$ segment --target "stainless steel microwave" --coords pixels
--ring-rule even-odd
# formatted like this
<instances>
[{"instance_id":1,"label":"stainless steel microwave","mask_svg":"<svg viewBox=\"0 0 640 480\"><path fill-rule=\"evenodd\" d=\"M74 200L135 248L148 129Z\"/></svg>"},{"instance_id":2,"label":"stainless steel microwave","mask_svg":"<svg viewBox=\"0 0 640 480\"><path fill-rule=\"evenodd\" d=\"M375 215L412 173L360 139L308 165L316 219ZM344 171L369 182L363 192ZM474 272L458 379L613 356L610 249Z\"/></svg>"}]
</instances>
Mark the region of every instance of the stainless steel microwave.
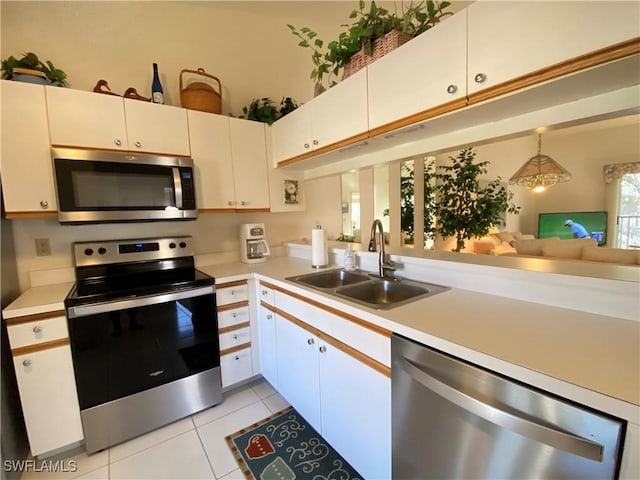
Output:
<instances>
[{"instance_id":1,"label":"stainless steel microwave","mask_svg":"<svg viewBox=\"0 0 640 480\"><path fill-rule=\"evenodd\" d=\"M53 148L52 153L58 202L58 218L60 223L88 223L181 220L193 220L197 218L193 159L146 154L65 148Z\"/></svg>"}]
</instances>

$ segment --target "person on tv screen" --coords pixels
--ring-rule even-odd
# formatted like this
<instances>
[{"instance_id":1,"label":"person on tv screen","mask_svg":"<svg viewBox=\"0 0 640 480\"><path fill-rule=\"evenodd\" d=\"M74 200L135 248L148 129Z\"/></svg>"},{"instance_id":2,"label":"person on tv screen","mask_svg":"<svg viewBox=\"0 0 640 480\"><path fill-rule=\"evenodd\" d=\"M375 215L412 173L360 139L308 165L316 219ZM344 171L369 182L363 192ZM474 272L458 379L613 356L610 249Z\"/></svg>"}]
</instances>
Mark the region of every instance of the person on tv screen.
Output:
<instances>
[{"instance_id":1,"label":"person on tv screen","mask_svg":"<svg viewBox=\"0 0 640 480\"><path fill-rule=\"evenodd\" d=\"M574 222L570 219L565 219L564 225L570 228L572 232L574 238L589 238L590 236L586 229L583 225Z\"/></svg>"}]
</instances>

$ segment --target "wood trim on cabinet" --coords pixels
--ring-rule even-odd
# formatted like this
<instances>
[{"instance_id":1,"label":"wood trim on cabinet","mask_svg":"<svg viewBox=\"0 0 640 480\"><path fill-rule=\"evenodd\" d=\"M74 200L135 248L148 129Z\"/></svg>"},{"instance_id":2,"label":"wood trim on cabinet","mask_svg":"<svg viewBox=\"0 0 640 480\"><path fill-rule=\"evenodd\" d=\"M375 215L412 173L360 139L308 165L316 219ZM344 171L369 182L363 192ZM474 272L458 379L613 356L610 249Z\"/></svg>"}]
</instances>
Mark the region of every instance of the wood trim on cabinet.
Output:
<instances>
[{"instance_id":1,"label":"wood trim on cabinet","mask_svg":"<svg viewBox=\"0 0 640 480\"><path fill-rule=\"evenodd\" d=\"M243 209L237 208L239 209L233 208L202 208L197 210L200 213L268 213L271 211L270 208L259 208Z\"/></svg>"},{"instance_id":2,"label":"wood trim on cabinet","mask_svg":"<svg viewBox=\"0 0 640 480\"><path fill-rule=\"evenodd\" d=\"M269 288L271 288L285 294L332 314L354 323L362 327L375 332L389 338L391 337L393 331L378 326L347 313L341 311L329 306L295 293L274 285Z\"/></svg>"},{"instance_id":3,"label":"wood trim on cabinet","mask_svg":"<svg viewBox=\"0 0 640 480\"><path fill-rule=\"evenodd\" d=\"M274 285L268 282L261 280L260 280L259 284L267 288L274 289L278 288Z\"/></svg>"},{"instance_id":4,"label":"wood trim on cabinet","mask_svg":"<svg viewBox=\"0 0 640 480\"><path fill-rule=\"evenodd\" d=\"M223 356L231 354L244 349L252 347L251 346L251 342L249 342L228 348L224 350L220 351L220 356Z\"/></svg>"},{"instance_id":5,"label":"wood trim on cabinet","mask_svg":"<svg viewBox=\"0 0 640 480\"><path fill-rule=\"evenodd\" d=\"M232 310L248 306L248 301L247 300L243 301L229 304L225 304L217 307L217 311L218 313L230 310Z\"/></svg>"},{"instance_id":6,"label":"wood trim on cabinet","mask_svg":"<svg viewBox=\"0 0 640 480\"><path fill-rule=\"evenodd\" d=\"M218 333L221 334L227 333L233 331L242 329L250 326L250 322L245 322L241 323L225 327L223 327L218 329Z\"/></svg>"},{"instance_id":7,"label":"wood trim on cabinet","mask_svg":"<svg viewBox=\"0 0 640 480\"><path fill-rule=\"evenodd\" d=\"M139 154L147 154L164 156L168 156L187 159L193 158L189 155L178 154L174 153L168 154L167 152L142 150L141 151L128 149L127 148L115 149L91 146L90 147L86 147L75 145L52 144L52 148L60 148L80 150L87 150L104 152L125 153L129 153L134 155Z\"/></svg>"},{"instance_id":8,"label":"wood trim on cabinet","mask_svg":"<svg viewBox=\"0 0 640 480\"><path fill-rule=\"evenodd\" d=\"M11 318L6 319L7 326L9 326L27 323L43 320L61 317L65 317L65 311L63 310L54 311L34 314Z\"/></svg>"},{"instance_id":9,"label":"wood trim on cabinet","mask_svg":"<svg viewBox=\"0 0 640 480\"><path fill-rule=\"evenodd\" d=\"M277 168L294 164L302 161L328 152L333 151L352 144L359 141L365 140L370 137L370 133L367 131L347 138L322 147L317 148L294 157L277 162Z\"/></svg>"},{"instance_id":10,"label":"wood trim on cabinet","mask_svg":"<svg viewBox=\"0 0 640 480\"><path fill-rule=\"evenodd\" d=\"M274 306L273 305L261 300L260 302L260 306L275 313L276 313L276 307Z\"/></svg>"},{"instance_id":11,"label":"wood trim on cabinet","mask_svg":"<svg viewBox=\"0 0 640 480\"><path fill-rule=\"evenodd\" d=\"M53 211L39 212L36 211L32 212L5 212L4 217L7 219L19 219L40 218L52 218L57 217L58 214L57 211Z\"/></svg>"},{"instance_id":12,"label":"wood trim on cabinet","mask_svg":"<svg viewBox=\"0 0 640 480\"><path fill-rule=\"evenodd\" d=\"M385 365L377 361L355 349L337 339L310 325L290 314L274 307L275 313L321 339L355 359L384 375L391 378L391 369Z\"/></svg>"},{"instance_id":13,"label":"wood trim on cabinet","mask_svg":"<svg viewBox=\"0 0 640 480\"><path fill-rule=\"evenodd\" d=\"M16 348L11 350L13 356L15 357L23 355L59 347L63 346L70 345L69 338L64 338L55 340Z\"/></svg>"},{"instance_id":14,"label":"wood trim on cabinet","mask_svg":"<svg viewBox=\"0 0 640 480\"><path fill-rule=\"evenodd\" d=\"M463 97L411 115L394 121L375 128L369 131L372 137L373 137L394 131L400 128L405 127L448 113L461 109L468 105L467 96Z\"/></svg>"},{"instance_id":15,"label":"wood trim on cabinet","mask_svg":"<svg viewBox=\"0 0 640 480\"><path fill-rule=\"evenodd\" d=\"M614 45L541 69L469 95L469 104L475 104L540 83L616 60L640 53L640 36L631 40Z\"/></svg>"},{"instance_id":16,"label":"wood trim on cabinet","mask_svg":"<svg viewBox=\"0 0 640 480\"><path fill-rule=\"evenodd\" d=\"M229 282L220 284L216 284L217 289L233 287L237 286L246 285L249 283L246 279L244 280L233 281Z\"/></svg>"}]
</instances>

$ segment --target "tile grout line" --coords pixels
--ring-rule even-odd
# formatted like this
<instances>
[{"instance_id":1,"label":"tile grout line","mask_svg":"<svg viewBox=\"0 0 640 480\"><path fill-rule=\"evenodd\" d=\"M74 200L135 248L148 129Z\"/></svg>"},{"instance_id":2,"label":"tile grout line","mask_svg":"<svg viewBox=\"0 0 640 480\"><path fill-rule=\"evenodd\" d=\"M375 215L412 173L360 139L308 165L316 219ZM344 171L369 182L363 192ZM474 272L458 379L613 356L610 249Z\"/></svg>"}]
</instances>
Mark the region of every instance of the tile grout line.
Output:
<instances>
[{"instance_id":1,"label":"tile grout line","mask_svg":"<svg viewBox=\"0 0 640 480\"><path fill-rule=\"evenodd\" d=\"M204 445L203 441L197 426L196 426L195 430L197 437L208 463L212 473L213 477L214 480L217 480L217 476L211 460ZM195 422L193 422L193 418L191 419L195 426Z\"/></svg>"}]
</instances>

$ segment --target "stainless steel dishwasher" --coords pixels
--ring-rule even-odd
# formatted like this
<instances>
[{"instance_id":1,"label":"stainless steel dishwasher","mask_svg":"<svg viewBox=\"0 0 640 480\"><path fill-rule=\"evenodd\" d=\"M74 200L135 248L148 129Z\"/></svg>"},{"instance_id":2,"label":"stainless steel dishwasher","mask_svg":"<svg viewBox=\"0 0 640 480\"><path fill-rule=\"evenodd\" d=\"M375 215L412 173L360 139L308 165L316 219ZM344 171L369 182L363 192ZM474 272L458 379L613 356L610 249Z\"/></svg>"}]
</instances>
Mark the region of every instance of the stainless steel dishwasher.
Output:
<instances>
[{"instance_id":1,"label":"stainless steel dishwasher","mask_svg":"<svg viewBox=\"0 0 640 480\"><path fill-rule=\"evenodd\" d=\"M394 334L392 341L392 465L393 479L561 479L594 479L617 478L626 426L626 422L538 390Z\"/></svg>"}]
</instances>

